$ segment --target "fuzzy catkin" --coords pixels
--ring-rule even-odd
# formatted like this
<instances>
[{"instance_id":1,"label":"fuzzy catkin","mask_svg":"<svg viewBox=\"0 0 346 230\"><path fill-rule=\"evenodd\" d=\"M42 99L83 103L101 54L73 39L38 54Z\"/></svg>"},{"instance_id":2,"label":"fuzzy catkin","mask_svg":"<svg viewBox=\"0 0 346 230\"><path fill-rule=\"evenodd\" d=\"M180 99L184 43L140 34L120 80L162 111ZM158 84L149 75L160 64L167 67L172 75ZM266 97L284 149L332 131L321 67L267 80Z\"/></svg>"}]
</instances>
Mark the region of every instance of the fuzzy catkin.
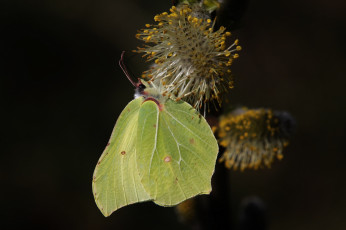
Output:
<instances>
[{"instance_id":1,"label":"fuzzy catkin","mask_svg":"<svg viewBox=\"0 0 346 230\"><path fill-rule=\"evenodd\" d=\"M214 26L207 13L197 5L191 5L182 4L177 7L173 6L170 10L170 13L165 12L154 17L157 24L155 25L146 24L146 28L139 31L136 37L147 44L143 47L138 49L136 52L143 53L148 61L155 61L155 65L150 69L144 72L142 77L149 80L157 85L164 85L162 94L178 100L182 99L188 102L197 109L199 109L208 102L216 100L219 106L221 106L222 100L222 96L229 88L233 88L233 84L230 67L234 59L238 58L237 51L241 50L237 39L230 46L226 47L226 38L232 34L222 27L215 31L213 30Z\"/></svg>"}]
</instances>

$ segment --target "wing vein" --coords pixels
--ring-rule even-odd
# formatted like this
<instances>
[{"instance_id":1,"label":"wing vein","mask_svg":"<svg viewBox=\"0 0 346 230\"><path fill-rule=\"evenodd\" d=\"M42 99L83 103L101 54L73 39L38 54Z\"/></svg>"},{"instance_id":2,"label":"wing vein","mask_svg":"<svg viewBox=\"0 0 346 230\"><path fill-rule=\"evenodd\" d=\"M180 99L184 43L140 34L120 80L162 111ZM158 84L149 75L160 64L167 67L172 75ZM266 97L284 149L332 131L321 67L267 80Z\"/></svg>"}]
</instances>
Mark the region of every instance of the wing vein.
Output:
<instances>
[{"instance_id":1,"label":"wing vein","mask_svg":"<svg viewBox=\"0 0 346 230\"><path fill-rule=\"evenodd\" d=\"M177 119L170 113L166 110L166 113L170 116L181 125L191 133L203 142L208 145L208 143L194 132L190 129Z\"/></svg>"},{"instance_id":2,"label":"wing vein","mask_svg":"<svg viewBox=\"0 0 346 230\"><path fill-rule=\"evenodd\" d=\"M194 154L198 159L200 159L201 162L206 166L208 166L205 161L205 160L200 157L199 154L198 154L189 148L183 145L181 145L182 147L186 149L190 152Z\"/></svg>"},{"instance_id":3,"label":"wing vein","mask_svg":"<svg viewBox=\"0 0 346 230\"><path fill-rule=\"evenodd\" d=\"M188 165L184 159L182 160L185 164L190 170L195 176L196 174L196 170L192 170L192 168ZM201 190L199 189L198 186L197 187L194 181L194 180L189 181L193 184L193 188L194 186L196 190L197 191Z\"/></svg>"},{"instance_id":4,"label":"wing vein","mask_svg":"<svg viewBox=\"0 0 346 230\"><path fill-rule=\"evenodd\" d=\"M183 160L180 149L179 144L180 146L180 144L176 138L175 137L167 121L163 118L163 119L167 126L169 131L173 138L176 143L178 150L180 159L179 157L179 159L178 163L179 167L179 171L182 179L185 180L184 176L183 175L181 170L181 166L180 164L181 160ZM179 188L183 194L186 200L187 198L187 197L185 193L180 184L180 182L178 179L177 184L179 187ZM170 164L170 169L175 178L177 178L177 175L173 169L171 165Z\"/></svg>"},{"instance_id":5,"label":"wing vein","mask_svg":"<svg viewBox=\"0 0 346 230\"><path fill-rule=\"evenodd\" d=\"M180 149L180 144L176 138L175 137L168 123L165 119L163 119L165 122L173 138L176 143L178 149L179 155L179 159L178 164L179 162L179 168L180 166L180 162L182 159L182 157Z\"/></svg>"},{"instance_id":6,"label":"wing vein","mask_svg":"<svg viewBox=\"0 0 346 230\"><path fill-rule=\"evenodd\" d=\"M149 165L149 179L150 181L151 166L153 159L155 151L157 146L157 141L158 129L159 123L158 125L159 117L158 110L156 111L157 113L156 127L155 132L155 138L154 147L152 151ZM146 117L145 122L147 119L147 118L151 113Z\"/></svg>"}]
</instances>

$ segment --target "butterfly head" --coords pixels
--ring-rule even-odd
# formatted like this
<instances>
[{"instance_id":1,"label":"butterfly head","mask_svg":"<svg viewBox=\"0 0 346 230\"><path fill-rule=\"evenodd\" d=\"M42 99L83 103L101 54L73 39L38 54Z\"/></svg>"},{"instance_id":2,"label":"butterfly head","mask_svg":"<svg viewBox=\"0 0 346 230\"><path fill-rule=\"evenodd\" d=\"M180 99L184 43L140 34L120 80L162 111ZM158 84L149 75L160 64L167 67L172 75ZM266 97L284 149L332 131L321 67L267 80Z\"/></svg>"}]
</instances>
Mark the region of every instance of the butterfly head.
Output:
<instances>
[{"instance_id":1,"label":"butterfly head","mask_svg":"<svg viewBox=\"0 0 346 230\"><path fill-rule=\"evenodd\" d=\"M140 79L138 79L138 83L136 83L135 96L135 98L142 96L145 94L146 94L146 90L149 86L147 82L143 81Z\"/></svg>"},{"instance_id":2,"label":"butterfly head","mask_svg":"<svg viewBox=\"0 0 346 230\"><path fill-rule=\"evenodd\" d=\"M135 96L135 98L143 96L145 98L151 98L161 101L163 100L163 96L161 95L159 87L157 87L154 83L145 81L141 79L138 79L138 83L136 83Z\"/></svg>"}]
</instances>

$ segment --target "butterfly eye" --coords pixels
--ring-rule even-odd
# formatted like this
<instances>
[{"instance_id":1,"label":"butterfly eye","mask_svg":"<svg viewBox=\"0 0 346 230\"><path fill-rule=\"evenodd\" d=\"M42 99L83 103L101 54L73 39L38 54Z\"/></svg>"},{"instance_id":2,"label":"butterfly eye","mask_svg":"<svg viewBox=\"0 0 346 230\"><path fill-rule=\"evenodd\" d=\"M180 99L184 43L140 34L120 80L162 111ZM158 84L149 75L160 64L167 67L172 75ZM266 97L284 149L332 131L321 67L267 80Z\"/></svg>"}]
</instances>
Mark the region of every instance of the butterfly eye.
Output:
<instances>
[{"instance_id":1,"label":"butterfly eye","mask_svg":"<svg viewBox=\"0 0 346 230\"><path fill-rule=\"evenodd\" d=\"M143 92L146 87L144 84L140 83L138 86L138 88L139 92Z\"/></svg>"}]
</instances>

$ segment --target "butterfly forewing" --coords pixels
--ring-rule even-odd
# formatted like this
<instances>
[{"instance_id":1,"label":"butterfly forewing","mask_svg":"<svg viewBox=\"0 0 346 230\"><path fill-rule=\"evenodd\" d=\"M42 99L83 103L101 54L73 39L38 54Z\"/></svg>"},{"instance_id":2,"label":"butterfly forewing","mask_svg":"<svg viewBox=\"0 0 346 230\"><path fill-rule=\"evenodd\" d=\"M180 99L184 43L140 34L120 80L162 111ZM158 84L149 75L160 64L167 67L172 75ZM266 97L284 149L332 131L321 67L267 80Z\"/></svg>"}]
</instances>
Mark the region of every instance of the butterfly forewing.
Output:
<instances>
[{"instance_id":1,"label":"butterfly forewing","mask_svg":"<svg viewBox=\"0 0 346 230\"><path fill-rule=\"evenodd\" d=\"M122 112L117 121L108 144L100 158L95 169L93 179L93 193L98 207L105 216L109 216L114 211L122 207L133 203L150 200L150 198L144 189L140 181L136 163L136 155L139 153L136 150L136 135L138 127L138 117L143 98L137 98L129 103Z\"/></svg>"},{"instance_id":2,"label":"butterfly forewing","mask_svg":"<svg viewBox=\"0 0 346 230\"><path fill-rule=\"evenodd\" d=\"M147 101L142 104L139 112L137 138L137 147L140 151L140 154L137 155L137 165L138 169L141 179L141 181L145 189L152 198L155 199L156 195L155 191L157 190L155 180L151 180L150 175L158 176L157 175L159 172L159 164L157 156L157 150L156 146L157 144L159 111L158 107L156 103L152 101ZM156 177L151 177L154 179Z\"/></svg>"}]
</instances>

